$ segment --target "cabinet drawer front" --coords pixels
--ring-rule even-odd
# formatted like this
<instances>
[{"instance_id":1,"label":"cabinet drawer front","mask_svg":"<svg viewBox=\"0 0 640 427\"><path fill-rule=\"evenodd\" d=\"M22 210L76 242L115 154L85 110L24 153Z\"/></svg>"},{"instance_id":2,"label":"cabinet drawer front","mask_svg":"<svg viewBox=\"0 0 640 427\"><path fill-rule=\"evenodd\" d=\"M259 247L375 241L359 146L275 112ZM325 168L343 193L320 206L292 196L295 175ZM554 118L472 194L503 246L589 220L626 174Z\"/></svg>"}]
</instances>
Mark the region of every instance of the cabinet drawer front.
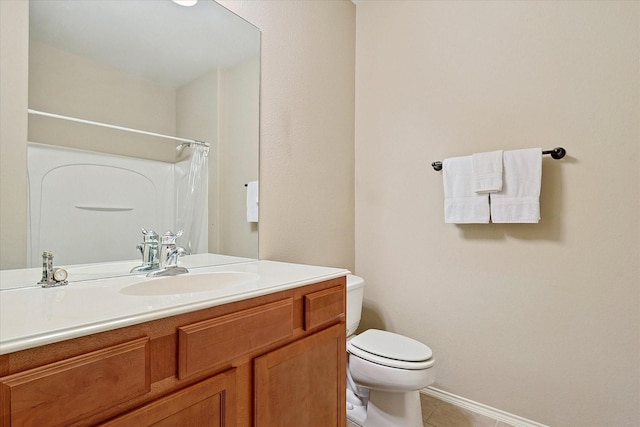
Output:
<instances>
[{"instance_id":1,"label":"cabinet drawer front","mask_svg":"<svg viewBox=\"0 0 640 427\"><path fill-rule=\"evenodd\" d=\"M45 426L64 425L150 391L149 338L142 338L15 374L0 378L0 400L2 407L4 425L27 426Z\"/></svg>"},{"instance_id":2,"label":"cabinet drawer front","mask_svg":"<svg viewBox=\"0 0 640 427\"><path fill-rule=\"evenodd\" d=\"M228 363L233 359L250 353L278 341L293 336L293 301L290 297L282 300L212 319L185 326L179 328L179 379Z\"/></svg>"},{"instance_id":3,"label":"cabinet drawer front","mask_svg":"<svg viewBox=\"0 0 640 427\"><path fill-rule=\"evenodd\" d=\"M335 320L344 314L345 304L344 288L341 286L337 286L331 288L305 295L304 300L304 305L305 319L304 317L305 331Z\"/></svg>"},{"instance_id":4,"label":"cabinet drawer front","mask_svg":"<svg viewBox=\"0 0 640 427\"><path fill-rule=\"evenodd\" d=\"M101 425L99 427L127 427L134 426L138 427L151 426L209 426L214 427L235 425L235 395L236 379L235 370L228 371L162 398Z\"/></svg>"}]
</instances>

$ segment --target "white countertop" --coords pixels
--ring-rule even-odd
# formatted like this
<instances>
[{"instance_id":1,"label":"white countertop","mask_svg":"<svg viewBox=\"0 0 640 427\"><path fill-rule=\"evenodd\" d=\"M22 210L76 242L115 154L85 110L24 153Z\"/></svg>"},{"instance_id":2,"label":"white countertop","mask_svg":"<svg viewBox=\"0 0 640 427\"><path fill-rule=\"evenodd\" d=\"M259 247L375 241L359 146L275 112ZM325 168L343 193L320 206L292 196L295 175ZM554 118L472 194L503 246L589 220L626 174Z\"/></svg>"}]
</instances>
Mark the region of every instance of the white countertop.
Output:
<instances>
[{"instance_id":1,"label":"white countertop","mask_svg":"<svg viewBox=\"0 0 640 427\"><path fill-rule=\"evenodd\" d=\"M294 264L271 261L249 261L232 264L194 268L190 268L190 275L212 272L240 272L256 274L253 279L234 286L197 292L165 295L129 295L119 292L124 288L135 283L164 279L154 279L139 275L73 282L65 286L46 288L37 286L17 287L5 282L0 293L0 354L4 354L167 317L272 293L343 276L350 272L344 269ZM3 276L3 281L7 281L7 276Z\"/></svg>"},{"instance_id":2,"label":"white countertop","mask_svg":"<svg viewBox=\"0 0 640 427\"><path fill-rule=\"evenodd\" d=\"M140 266L142 260L136 260L114 261L108 262L72 265L53 265L64 269L69 273L69 282L74 282L116 277L129 276L132 268ZM37 287L42 275L42 267L10 270L0 270L0 291L10 289L29 287ZM235 264L245 262L254 261L256 259L207 253L187 255L180 258L179 265L190 269L201 267Z\"/></svg>"}]
</instances>

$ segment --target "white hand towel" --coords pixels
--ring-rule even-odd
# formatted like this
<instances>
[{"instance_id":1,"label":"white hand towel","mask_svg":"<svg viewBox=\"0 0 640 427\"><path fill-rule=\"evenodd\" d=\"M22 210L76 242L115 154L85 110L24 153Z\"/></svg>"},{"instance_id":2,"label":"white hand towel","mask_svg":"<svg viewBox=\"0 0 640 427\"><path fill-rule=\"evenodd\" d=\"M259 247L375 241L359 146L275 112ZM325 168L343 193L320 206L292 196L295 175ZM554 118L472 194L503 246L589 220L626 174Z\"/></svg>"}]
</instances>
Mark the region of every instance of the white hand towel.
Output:
<instances>
[{"instance_id":1,"label":"white hand towel","mask_svg":"<svg viewBox=\"0 0 640 427\"><path fill-rule=\"evenodd\" d=\"M493 193L502 191L503 181L503 150L488 152L476 153L472 155L472 160L474 179L474 191L477 193Z\"/></svg>"},{"instance_id":2,"label":"white hand towel","mask_svg":"<svg viewBox=\"0 0 640 427\"><path fill-rule=\"evenodd\" d=\"M488 223L490 215L489 200L489 194L476 194L473 189L473 181L472 160L471 156L460 157L445 159L443 162L443 174L445 223L456 223L460 224L471 223Z\"/></svg>"},{"instance_id":3,"label":"white hand towel","mask_svg":"<svg viewBox=\"0 0 640 427\"><path fill-rule=\"evenodd\" d=\"M247 184L246 201L247 208L246 210L247 218L247 222L258 222L259 214L259 181L252 181Z\"/></svg>"},{"instance_id":4,"label":"white hand towel","mask_svg":"<svg viewBox=\"0 0 640 427\"><path fill-rule=\"evenodd\" d=\"M538 223L540 219L540 207L539 200L541 184L542 164L542 148L537 148L508 151L503 152L503 161L504 175L502 192L491 194L491 218L493 223Z\"/></svg>"}]
</instances>

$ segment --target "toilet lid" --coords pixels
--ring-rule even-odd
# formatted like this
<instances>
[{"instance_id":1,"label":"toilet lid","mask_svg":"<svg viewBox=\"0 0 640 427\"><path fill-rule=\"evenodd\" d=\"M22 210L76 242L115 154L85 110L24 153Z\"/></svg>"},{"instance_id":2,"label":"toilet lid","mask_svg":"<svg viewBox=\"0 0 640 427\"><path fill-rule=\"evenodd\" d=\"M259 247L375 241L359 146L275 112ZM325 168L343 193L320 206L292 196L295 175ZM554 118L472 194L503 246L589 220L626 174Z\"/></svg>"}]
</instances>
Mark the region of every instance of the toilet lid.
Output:
<instances>
[{"instance_id":1,"label":"toilet lid","mask_svg":"<svg viewBox=\"0 0 640 427\"><path fill-rule=\"evenodd\" d=\"M405 336L386 331L373 329L369 329L349 341L348 348L351 353L355 346L357 354L362 357L362 352L368 353L378 358L391 359L398 361L409 362L425 362L432 358L433 354L430 348L421 342L412 339Z\"/></svg>"}]
</instances>

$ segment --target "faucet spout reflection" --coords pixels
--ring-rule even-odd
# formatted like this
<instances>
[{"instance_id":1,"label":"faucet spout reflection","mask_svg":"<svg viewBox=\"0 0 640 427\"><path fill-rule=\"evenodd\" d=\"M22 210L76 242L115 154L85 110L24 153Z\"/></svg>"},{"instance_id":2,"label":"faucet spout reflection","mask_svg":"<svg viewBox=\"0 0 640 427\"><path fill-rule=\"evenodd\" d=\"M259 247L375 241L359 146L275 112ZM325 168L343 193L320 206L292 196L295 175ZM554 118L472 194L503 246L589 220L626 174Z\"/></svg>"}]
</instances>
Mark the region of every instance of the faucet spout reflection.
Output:
<instances>
[{"instance_id":1,"label":"faucet spout reflection","mask_svg":"<svg viewBox=\"0 0 640 427\"><path fill-rule=\"evenodd\" d=\"M142 253L142 265L133 268L130 272L132 273L143 272L147 272L159 269L160 268L159 264L158 249L159 238L157 233L152 230L147 231L146 229L142 229L143 238L143 242L135 247Z\"/></svg>"},{"instance_id":2,"label":"faucet spout reflection","mask_svg":"<svg viewBox=\"0 0 640 427\"><path fill-rule=\"evenodd\" d=\"M159 269L152 271L147 274L147 277L156 277L171 276L188 273L187 268L177 266L179 256L180 257L188 253L183 247L176 246L175 240L182 235L182 231L175 233L167 231L161 238L159 261Z\"/></svg>"}]
</instances>

